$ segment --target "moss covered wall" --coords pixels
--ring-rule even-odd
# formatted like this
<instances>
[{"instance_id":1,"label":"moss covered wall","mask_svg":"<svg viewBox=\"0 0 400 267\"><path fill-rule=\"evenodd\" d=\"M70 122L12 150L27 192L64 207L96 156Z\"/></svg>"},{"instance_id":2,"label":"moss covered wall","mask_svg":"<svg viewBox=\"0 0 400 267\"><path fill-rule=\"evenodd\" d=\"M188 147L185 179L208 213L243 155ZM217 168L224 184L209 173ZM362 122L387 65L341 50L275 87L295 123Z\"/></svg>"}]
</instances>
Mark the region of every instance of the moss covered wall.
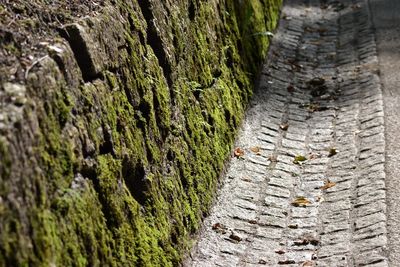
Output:
<instances>
[{"instance_id":1,"label":"moss covered wall","mask_svg":"<svg viewBox=\"0 0 400 267\"><path fill-rule=\"evenodd\" d=\"M6 75L1 76L0 111L0 266L177 266L189 245L190 236L198 229L201 218L206 214L216 189L219 175L228 156L238 127L251 94L253 81L267 51L268 37L262 34L274 28L281 0L109 0L95 15L74 20L60 28L55 36L41 48L45 55L24 70L25 77L19 81L9 81ZM17 47L12 38L7 44L0 42L1 51L6 54Z\"/></svg>"}]
</instances>

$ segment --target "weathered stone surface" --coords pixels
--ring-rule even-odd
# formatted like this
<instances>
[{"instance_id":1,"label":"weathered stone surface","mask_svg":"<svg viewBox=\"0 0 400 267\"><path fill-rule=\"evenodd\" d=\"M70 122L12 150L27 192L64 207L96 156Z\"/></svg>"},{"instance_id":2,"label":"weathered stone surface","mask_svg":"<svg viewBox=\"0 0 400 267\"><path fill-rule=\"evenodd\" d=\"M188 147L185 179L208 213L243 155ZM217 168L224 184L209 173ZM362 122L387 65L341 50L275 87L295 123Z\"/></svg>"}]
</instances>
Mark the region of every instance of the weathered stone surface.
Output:
<instances>
[{"instance_id":1,"label":"weathered stone surface","mask_svg":"<svg viewBox=\"0 0 400 267\"><path fill-rule=\"evenodd\" d=\"M207 212L212 201L224 163L231 150L235 134L251 95L254 78L267 52L269 40L263 33L273 30L281 0L262 0L242 1L220 0L199 1L195 0L160 1L156 0L102 1L40 1L8 1L0 6L0 260L0 266L177 266L189 244L189 237L198 230L200 220ZM243 201L236 210L241 214L252 206ZM228 239L232 249L225 250L227 257L240 249Z\"/></svg>"}]
</instances>

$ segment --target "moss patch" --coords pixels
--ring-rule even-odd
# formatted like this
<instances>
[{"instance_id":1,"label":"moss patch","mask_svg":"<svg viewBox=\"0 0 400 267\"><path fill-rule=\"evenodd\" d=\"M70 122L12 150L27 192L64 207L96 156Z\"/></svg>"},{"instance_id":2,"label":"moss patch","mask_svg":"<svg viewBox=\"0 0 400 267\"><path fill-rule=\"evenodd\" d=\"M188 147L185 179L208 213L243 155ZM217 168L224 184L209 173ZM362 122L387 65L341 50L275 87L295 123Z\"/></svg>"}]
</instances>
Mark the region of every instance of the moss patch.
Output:
<instances>
[{"instance_id":1,"label":"moss patch","mask_svg":"<svg viewBox=\"0 0 400 267\"><path fill-rule=\"evenodd\" d=\"M0 140L0 174L4 181L0 186L0 266L178 266L189 246L190 236L198 230L202 218L211 205L218 182L218 177L229 154L239 125L252 92L252 84L267 51L269 40L263 33L275 27L281 0L232 1L228 0L182 0L161 4L155 0L135 1L118 1L113 6L106 2L96 16L73 20L74 24L67 26L77 38L67 36L65 31L60 31L65 40L57 37L49 55L30 70L26 78L27 102L22 108L24 116L7 132L5 141ZM92 72L83 79L82 74L88 73L86 65L76 63L77 50L82 44Z\"/></svg>"}]
</instances>

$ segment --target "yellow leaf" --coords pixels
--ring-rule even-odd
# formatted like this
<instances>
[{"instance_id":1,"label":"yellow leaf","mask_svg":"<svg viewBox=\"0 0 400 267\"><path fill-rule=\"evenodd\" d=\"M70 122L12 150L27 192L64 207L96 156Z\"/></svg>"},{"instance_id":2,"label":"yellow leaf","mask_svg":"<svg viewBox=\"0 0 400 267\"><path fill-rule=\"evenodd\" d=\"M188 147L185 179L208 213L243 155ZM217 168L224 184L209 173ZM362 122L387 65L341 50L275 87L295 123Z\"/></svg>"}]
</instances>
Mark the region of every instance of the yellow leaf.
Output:
<instances>
[{"instance_id":1,"label":"yellow leaf","mask_svg":"<svg viewBox=\"0 0 400 267\"><path fill-rule=\"evenodd\" d=\"M298 206L304 207L312 203L307 199L304 197L297 197L292 203L293 206L300 207Z\"/></svg>"},{"instance_id":2,"label":"yellow leaf","mask_svg":"<svg viewBox=\"0 0 400 267\"><path fill-rule=\"evenodd\" d=\"M295 156L293 163L296 164L300 164L308 159L306 157L301 155L296 155L298 156Z\"/></svg>"}]
</instances>

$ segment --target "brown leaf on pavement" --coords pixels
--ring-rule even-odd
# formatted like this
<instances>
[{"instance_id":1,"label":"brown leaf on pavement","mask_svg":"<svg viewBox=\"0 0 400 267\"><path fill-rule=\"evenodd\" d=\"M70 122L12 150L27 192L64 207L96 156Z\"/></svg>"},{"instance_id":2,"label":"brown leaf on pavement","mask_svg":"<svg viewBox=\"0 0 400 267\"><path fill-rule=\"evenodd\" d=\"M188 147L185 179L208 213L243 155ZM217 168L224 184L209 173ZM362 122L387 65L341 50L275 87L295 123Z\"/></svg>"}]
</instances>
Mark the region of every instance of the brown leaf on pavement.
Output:
<instances>
[{"instance_id":1,"label":"brown leaf on pavement","mask_svg":"<svg viewBox=\"0 0 400 267\"><path fill-rule=\"evenodd\" d=\"M289 127L289 124L288 123L284 123L280 125L280 129L284 131L287 131Z\"/></svg>"},{"instance_id":2,"label":"brown leaf on pavement","mask_svg":"<svg viewBox=\"0 0 400 267\"><path fill-rule=\"evenodd\" d=\"M277 250L274 252L280 255L287 253L285 251L281 249L282 250Z\"/></svg>"},{"instance_id":3,"label":"brown leaf on pavement","mask_svg":"<svg viewBox=\"0 0 400 267\"><path fill-rule=\"evenodd\" d=\"M244 150L238 147L238 149L237 147L234 151L234 156L238 158L243 157L244 155Z\"/></svg>"},{"instance_id":4,"label":"brown leaf on pavement","mask_svg":"<svg viewBox=\"0 0 400 267\"><path fill-rule=\"evenodd\" d=\"M264 265L268 263L265 261L266 260L260 259L258 263L259 264L261 264Z\"/></svg>"},{"instance_id":5,"label":"brown leaf on pavement","mask_svg":"<svg viewBox=\"0 0 400 267\"><path fill-rule=\"evenodd\" d=\"M294 241L294 245L299 246L305 246L310 244L314 246L317 246L319 244L319 240L318 240L314 238L305 238L303 239L298 241Z\"/></svg>"},{"instance_id":6,"label":"brown leaf on pavement","mask_svg":"<svg viewBox=\"0 0 400 267\"><path fill-rule=\"evenodd\" d=\"M250 149L252 152L257 154L258 155L262 154L260 152L260 147L256 146L257 147L251 147Z\"/></svg>"},{"instance_id":7,"label":"brown leaf on pavement","mask_svg":"<svg viewBox=\"0 0 400 267\"><path fill-rule=\"evenodd\" d=\"M315 87L324 85L325 83L325 79L321 77L316 77L306 82L307 86L311 87Z\"/></svg>"},{"instance_id":8,"label":"brown leaf on pavement","mask_svg":"<svg viewBox=\"0 0 400 267\"><path fill-rule=\"evenodd\" d=\"M324 185L325 186L320 187L321 190L326 190L336 185L336 183L334 182L329 181L331 180L327 180Z\"/></svg>"},{"instance_id":9,"label":"brown leaf on pavement","mask_svg":"<svg viewBox=\"0 0 400 267\"><path fill-rule=\"evenodd\" d=\"M301 197L297 197L292 203L293 206L300 207L305 207L310 204L312 203L307 199L305 197L299 196Z\"/></svg>"},{"instance_id":10,"label":"brown leaf on pavement","mask_svg":"<svg viewBox=\"0 0 400 267\"><path fill-rule=\"evenodd\" d=\"M277 162L278 160L276 155L272 155L268 157L268 160L271 162Z\"/></svg>"},{"instance_id":11,"label":"brown leaf on pavement","mask_svg":"<svg viewBox=\"0 0 400 267\"><path fill-rule=\"evenodd\" d=\"M233 232L232 232L230 236L229 237L229 238L238 242L242 241L242 238Z\"/></svg>"},{"instance_id":12,"label":"brown leaf on pavement","mask_svg":"<svg viewBox=\"0 0 400 267\"><path fill-rule=\"evenodd\" d=\"M310 154L309 156L309 160L315 159L318 158L318 155L314 154Z\"/></svg>"},{"instance_id":13,"label":"brown leaf on pavement","mask_svg":"<svg viewBox=\"0 0 400 267\"><path fill-rule=\"evenodd\" d=\"M330 148L329 150L329 154L328 157L331 157L337 154L338 150L337 152L336 148L332 147L334 148Z\"/></svg>"},{"instance_id":14,"label":"brown leaf on pavement","mask_svg":"<svg viewBox=\"0 0 400 267\"><path fill-rule=\"evenodd\" d=\"M224 225L220 223L215 223L212 227L213 230L219 233L224 234L226 233L227 227Z\"/></svg>"}]
</instances>

